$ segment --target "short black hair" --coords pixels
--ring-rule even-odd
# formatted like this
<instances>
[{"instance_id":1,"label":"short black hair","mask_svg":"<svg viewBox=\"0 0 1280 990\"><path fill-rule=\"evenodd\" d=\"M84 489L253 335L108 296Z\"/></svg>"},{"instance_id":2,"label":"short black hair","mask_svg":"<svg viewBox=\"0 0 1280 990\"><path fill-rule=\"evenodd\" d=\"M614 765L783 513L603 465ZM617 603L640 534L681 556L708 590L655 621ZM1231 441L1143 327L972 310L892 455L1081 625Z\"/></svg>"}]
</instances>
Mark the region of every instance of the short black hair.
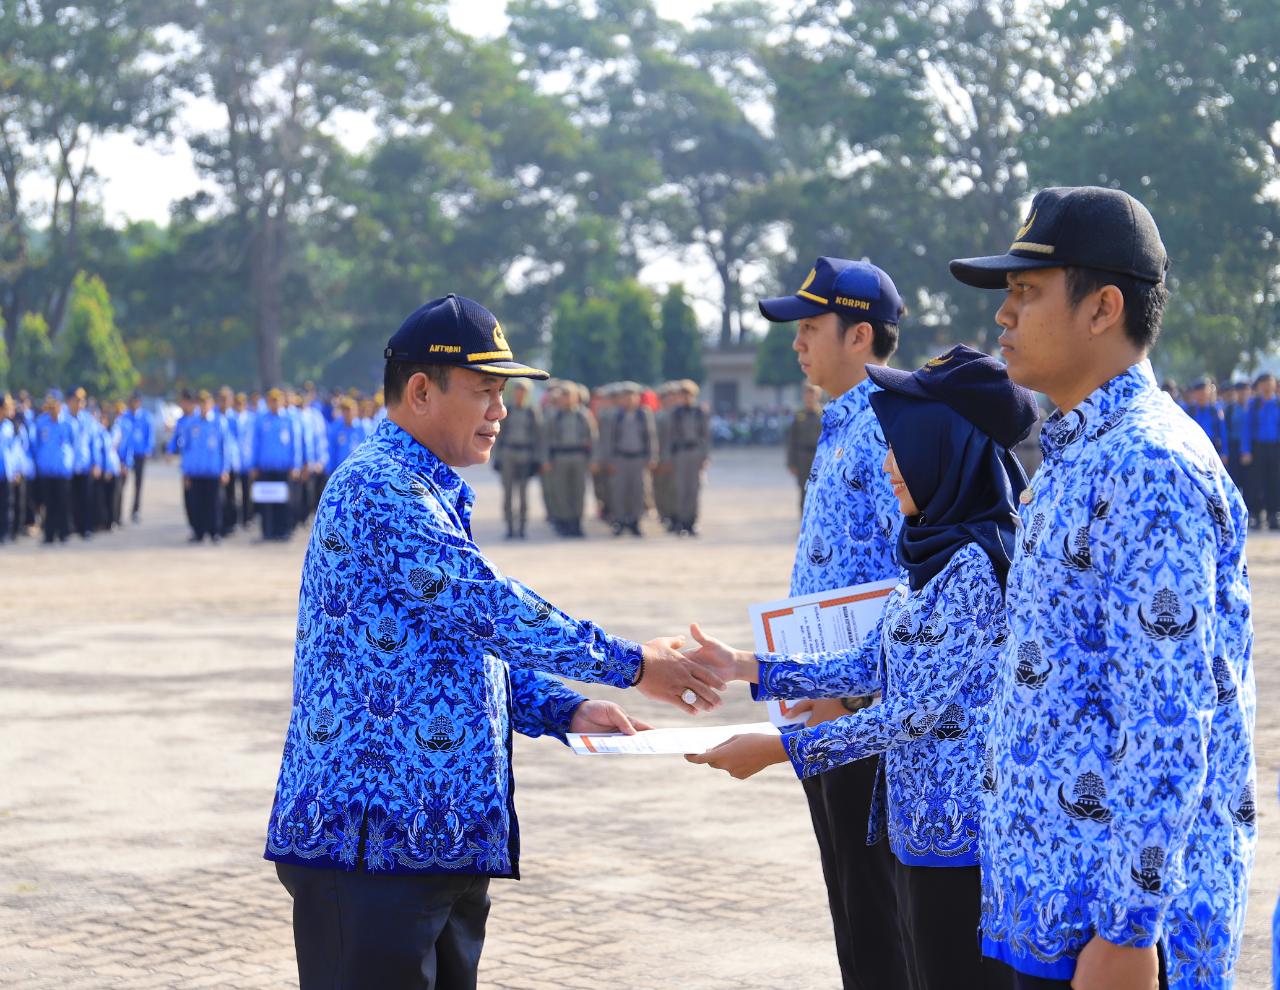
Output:
<instances>
[{"instance_id":1,"label":"short black hair","mask_svg":"<svg viewBox=\"0 0 1280 990\"><path fill-rule=\"evenodd\" d=\"M1144 350L1153 346L1161 331L1164 310L1169 296L1166 282L1155 283L1142 279L1086 267L1068 266L1065 270L1069 303L1074 309L1089 295L1108 285L1115 285L1123 296L1125 321L1124 331L1131 343Z\"/></svg>"},{"instance_id":2,"label":"short black hair","mask_svg":"<svg viewBox=\"0 0 1280 990\"><path fill-rule=\"evenodd\" d=\"M447 390L452 366L448 365L397 361L390 360L385 363L383 388L385 405L389 407L401 401L408 383L415 374L423 373L443 391Z\"/></svg>"},{"instance_id":3,"label":"short black hair","mask_svg":"<svg viewBox=\"0 0 1280 990\"><path fill-rule=\"evenodd\" d=\"M881 320L849 315L837 312L839 323L839 337L842 342L850 328L861 323L868 323L873 329L872 353L879 360L886 360L894 354L898 346L899 330L897 323L889 323Z\"/></svg>"}]
</instances>

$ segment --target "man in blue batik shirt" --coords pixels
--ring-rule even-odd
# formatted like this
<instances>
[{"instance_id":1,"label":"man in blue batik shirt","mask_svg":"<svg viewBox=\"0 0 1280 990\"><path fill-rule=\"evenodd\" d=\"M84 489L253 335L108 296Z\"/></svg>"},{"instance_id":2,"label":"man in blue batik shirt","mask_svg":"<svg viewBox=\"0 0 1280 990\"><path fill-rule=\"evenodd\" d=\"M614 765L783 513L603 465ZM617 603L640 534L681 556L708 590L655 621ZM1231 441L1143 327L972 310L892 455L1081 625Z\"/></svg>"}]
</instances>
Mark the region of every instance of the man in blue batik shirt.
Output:
<instances>
[{"instance_id":1,"label":"man in blue batik shirt","mask_svg":"<svg viewBox=\"0 0 1280 990\"><path fill-rule=\"evenodd\" d=\"M1118 189L1051 188L1038 193L1007 254L951 262L951 271L963 283L1008 291L996 317L1011 378L1048 395L1058 409L1042 430L1043 465L1020 500L1023 531L1008 577L1009 642L993 699L987 810L982 837L984 953L1008 965L1016 987L1106 988L1232 988L1255 840L1254 691L1249 587L1244 560L1248 513L1211 440L1157 385L1147 355L1158 334L1166 298L1166 254L1154 221L1143 205Z\"/></svg>"},{"instance_id":2,"label":"man in blue batik shirt","mask_svg":"<svg viewBox=\"0 0 1280 990\"><path fill-rule=\"evenodd\" d=\"M903 303L889 275L870 263L822 256L795 295L759 302L761 313L772 322L798 321L794 347L806 378L833 397L822 413L822 428L808 483L790 588L792 597L900 576L894 553L901 521L898 504L881 468L887 447L868 399L875 387L867 376L866 365L884 365L896 350ZM891 855L885 842L866 844L867 826L880 761L874 755L802 780L822 861L844 990L875 990L908 985L896 927ZM810 727L871 705L871 697L815 701Z\"/></svg>"},{"instance_id":3,"label":"man in blue batik shirt","mask_svg":"<svg viewBox=\"0 0 1280 990\"><path fill-rule=\"evenodd\" d=\"M385 391L389 417L334 473L322 496L303 566L295 656L293 706L265 849L294 900L294 931L302 990L349 988L467 990L475 985L492 877L517 878L519 837L513 802L511 731L561 738L569 731L635 731L625 712L613 703L586 700L551 674L628 687L691 712L716 705L723 682L676 652L677 639L635 644L565 614L489 562L471 538L472 491L454 469L487 462L505 414L502 390L509 378L548 376L516 362L494 315L470 300L451 295L429 302L408 317L386 347Z\"/></svg>"}]
</instances>

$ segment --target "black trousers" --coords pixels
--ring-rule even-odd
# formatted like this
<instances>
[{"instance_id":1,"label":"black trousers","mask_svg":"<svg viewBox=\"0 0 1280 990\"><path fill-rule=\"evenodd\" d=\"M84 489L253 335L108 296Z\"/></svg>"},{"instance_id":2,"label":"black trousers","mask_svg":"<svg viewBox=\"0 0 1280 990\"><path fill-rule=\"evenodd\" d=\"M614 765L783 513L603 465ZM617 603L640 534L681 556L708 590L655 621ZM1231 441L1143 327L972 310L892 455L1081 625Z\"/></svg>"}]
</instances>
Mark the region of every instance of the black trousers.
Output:
<instances>
[{"instance_id":1,"label":"black trousers","mask_svg":"<svg viewBox=\"0 0 1280 990\"><path fill-rule=\"evenodd\" d=\"M118 476L108 476L104 475L94 481L92 486L94 493L95 501L96 529L101 530L109 530L117 521L117 499L118 490L121 480Z\"/></svg>"},{"instance_id":2,"label":"black trousers","mask_svg":"<svg viewBox=\"0 0 1280 990\"><path fill-rule=\"evenodd\" d=\"M252 479L247 469L238 475L240 487L239 514L239 523L246 527L250 525L256 511L251 495Z\"/></svg>"},{"instance_id":3,"label":"black trousers","mask_svg":"<svg viewBox=\"0 0 1280 990\"><path fill-rule=\"evenodd\" d=\"M1051 979L1020 973L1003 963L996 964L1006 971L1009 982L1003 985L1011 990L1071 990L1071 979ZM1157 948L1159 961L1158 982L1158 990L1168 990L1168 978L1163 944L1158 944Z\"/></svg>"},{"instance_id":4,"label":"black trousers","mask_svg":"<svg viewBox=\"0 0 1280 990\"><path fill-rule=\"evenodd\" d=\"M292 528L292 520L294 487L291 483L289 487L290 495L289 500L283 503L260 503L256 508L262 522L262 536L264 540L282 540L288 537ZM264 471L259 472L258 480L269 482L289 481L287 471Z\"/></svg>"},{"instance_id":5,"label":"black trousers","mask_svg":"<svg viewBox=\"0 0 1280 990\"><path fill-rule=\"evenodd\" d=\"M293 920L300 990L475 990L490 903L487 876L456 874L398 876L309 867L277 863L278 876L293 898Z\"/></svg>"},{"instance_id":6,"label":"black trousers","mask_svg":"<svg viewBox=\"0 0 1280 990\"><path fill-rule=\"evenodd\" d=\"M73 474L71 481L71 514L74 531L83 536L91 534L96 528L97 513L93 478L89 473Z\"/></svg>"},{"instance_id":7,"label":"black trousers","mask_svg":"<svg viewBox=\"0 0 1280 990\"><path fill-rule=\"evenodd\" d=\"M866 838L871 799L877 771L877 758L870 757L803 780L819 850L828 896L844 990L878 990L907 987L908 972L897 923L897 911L894 881L895 860L884 839L868 847Z\"/></svg>"},{"instance_id":8,"label":"black trousers","mask_svg":"<svg viewBox=\"0 0 1280 990\"><path fill-rule=\"evenodd\" d=\"M895 861L894 884L898 907L898 920L909 977L908 990L1012 990L1012 979L1008 968L981 954L980 916L981 884L979 866L955 867L910 866Z\"/></svg>"},{"instance_id":9,"label":"black trousers","mask_svg":"<svg viewBox=\"0 0 1280 990\"><path fill-rule=\"evenodd\" d=\"M206 536L221 538L222 484L218 476L212 477L188 477L188 484L192 517L192 527L196 537L202 539Z\"/></svg>"},{"instance_id":10,"label":"black trousers","mask_svg":"<svg viewBox=\"0 0 1280 990\"><path fill-rule=\"evenodd\" d=\"M135 454L133 468L134 483L131 516L136 519L140 512L141 495L147 457L140 454Z\"/></svg>"},{"instance_id":11,"label":"black trousers","mask_svg":"<svg viewBox=\"0 0 1280 990\"><path fill-rule=\"evenodd\" d=\"M1238 450L1232 450L1228 459L1228 474L1239 489L1251 516L1257 511L1257 497L1253 490L1254 472L1252 463L1248 465L1241 463L1241 456Z\"/></svg>"},{"instance_id":12,"label":"black trousers","mask_svg":"<svg viewBox=\"0 0 1280 990\"><path fill-rule=\"evenodd\" d=\"M39 479L39 485L43 510L43 530L45 543L52 543L55 539L65 542L70 533L71 477L62 477L46 476Z\"/></svg>"},{"instance_id":13,"label":"black trousers","mask_svg":"<svg viewBox=\"0 0 1280 990\"><path fill-rule=\"evenodd\" d=\"M1254 461L1253 466L1254 480L1254 489L1257 494L1257 503L1250 505L1251 511L1261 514L1265 513L1272 527L1280 526L1280 443L1255 442L1253 446Z\"/></svg>"},{"instance_id":14,"label":"black trousers","mask_svg":"<svg viewBox=\"0 0 1280 990\"><path fill-rule=\"evenodd\" d=\"M14 527L15 521L16 483L0 478L0 543L14 539L16 531Z\"/></svg>"},{"instance_id":15,"label":"black trousers","mask_svg":"<svg viewBox=\"0 0 1280 990\"><path fill-rule=\"evenodd\" d=\"M239 473L230 473L227 483L223 486L222 497L222 516L221 531L222 535L227 535L234 531L238 520L237 498Z\"/></svg>"}]
</instances>

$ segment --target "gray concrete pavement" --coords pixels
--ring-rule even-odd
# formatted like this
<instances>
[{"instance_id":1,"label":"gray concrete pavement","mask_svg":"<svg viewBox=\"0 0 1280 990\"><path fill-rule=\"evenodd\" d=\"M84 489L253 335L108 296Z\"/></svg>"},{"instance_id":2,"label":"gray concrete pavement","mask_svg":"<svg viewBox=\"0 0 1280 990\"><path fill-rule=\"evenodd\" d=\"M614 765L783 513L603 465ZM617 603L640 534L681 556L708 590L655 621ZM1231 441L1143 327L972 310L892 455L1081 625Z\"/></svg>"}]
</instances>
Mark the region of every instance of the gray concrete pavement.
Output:
<instances>
[{"instance_id":1,"label":"gray concrete pavement","mask_svg":"<svg viewBox=\"0 0 1280 990\"><path fill-rule=\"evenodd\" d=\"M260 854L289 704L292 636L303 537L287 545L254 545L243 535L219 547L185 545L175 472L159 465L149 477L144 524L82 545L0 548L0 972L0 986L36 988L187 987L284 988L295 984L287 896ZM580 759L552 740L518 740L516 758L524 880L496 883L482 983L511 990L836 987L838 981L817 857L801 792L789 769L777 766L745 784L672 758ZM594 524L587 541L559 542L539 523L526 543L502 543L494 474L476 469L478 538L500 564L566 609L635 639L681 630L692 618L730 641L748 642L747 603L785 594L795 530L793 485L774 449L716 455L699 540L612 538ZM1258 626L1260 820L1263 826L1240 987L1267 986L1270 912L1280 883L1280 842L1272 835L1280 748L1280 684L1273 670L1279 631L1280 539L1261 537L1249 547ZM650 721L676 725L683 717L629 693L591 688L591 694L616 698ZM741 689L710 719L734 723L760 717Z\"/></svg>"}]
</instances>

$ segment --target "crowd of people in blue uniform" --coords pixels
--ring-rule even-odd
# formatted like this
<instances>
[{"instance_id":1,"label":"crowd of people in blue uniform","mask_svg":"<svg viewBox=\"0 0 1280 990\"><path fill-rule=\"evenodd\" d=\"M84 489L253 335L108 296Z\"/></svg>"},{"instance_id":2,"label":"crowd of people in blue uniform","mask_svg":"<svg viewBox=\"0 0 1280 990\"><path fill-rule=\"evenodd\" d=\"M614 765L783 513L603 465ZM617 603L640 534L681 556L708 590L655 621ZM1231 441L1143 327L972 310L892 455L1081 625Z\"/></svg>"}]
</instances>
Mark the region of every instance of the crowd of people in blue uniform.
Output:
<instances>
[{"instance_id":1,"label":"crowd of people in blue uniform","mask_svg":"<svg viewBox=\"0 0 1280 990\"><path fill-rule=\"evenodd\" d=\"M1252 380L1237 378L1220 391L1212 377L1198 378L1182 391L1173 380L1164 382L1163 387L1207 434L1244 498L1249 511L1251 528L1280 531L1280 399L1277 395L1277 380L1274 374L1266 372Z\"/></svg>"},{"instance_id":2,"label":"crowd of people in blue uniform","mask_svg":"<svg viewBox=\"0 0 1280 990\"><path fill-rule=\"evenodd\" d=\"M183 391L179 398L181 413L162 449L165 454L178 460L182 477L183 499L192 542L217 542L260 518L264 540L285 540L314 510L329 474L369 435L384 414L379 396L335 395L322 400L311 387L300 393L274 389L264 395L237 393L225 387L217 393ZM128 402L97 401L79 387L66 394L51 388L38 408L28 392L0 396L0 544L38 533L46 544L65 543L75 534L85 540L123 525L129 486L129 519L139 522L146 463L157 453L164 425L136 393Z\"/></svg>"},{"instance_id":3,"label":"crowd of people in blue uniform","mask_svg":"<svg viewBox=\"0 0 1280 990\"><path fill-rule=\"evenodd\" d=\"M73 534L85 539L118 528L123 523L126 480L133 477L131 519L138 521L145 466L156 445L156 420L142 405L141 396L135 394L129 403L95 402L79 387L65 396L60 390L50 390L38 410L27 392L0 396L0 544L34 532L39 524L45 543L66 543Z\"/></svg>"},{"instance_id":4,"label":"crowd of people in blue uniform","mask_svg":"<svg viewBox=\"0 0 1280 990\"><path fill-rule=\"evenodd\" d=\"M191 542L216 542L260 518L263 541L286 541L296 527L313 513L330 474L370 434L385 413L379 399L339 396L322 401L311 387L303 393L273 389L262 395L237 394L224 387L215 399L210 392L180 395L181 415L165 450L180 458L186 515L192 531Z\"/></svg>"}]
</instances>

